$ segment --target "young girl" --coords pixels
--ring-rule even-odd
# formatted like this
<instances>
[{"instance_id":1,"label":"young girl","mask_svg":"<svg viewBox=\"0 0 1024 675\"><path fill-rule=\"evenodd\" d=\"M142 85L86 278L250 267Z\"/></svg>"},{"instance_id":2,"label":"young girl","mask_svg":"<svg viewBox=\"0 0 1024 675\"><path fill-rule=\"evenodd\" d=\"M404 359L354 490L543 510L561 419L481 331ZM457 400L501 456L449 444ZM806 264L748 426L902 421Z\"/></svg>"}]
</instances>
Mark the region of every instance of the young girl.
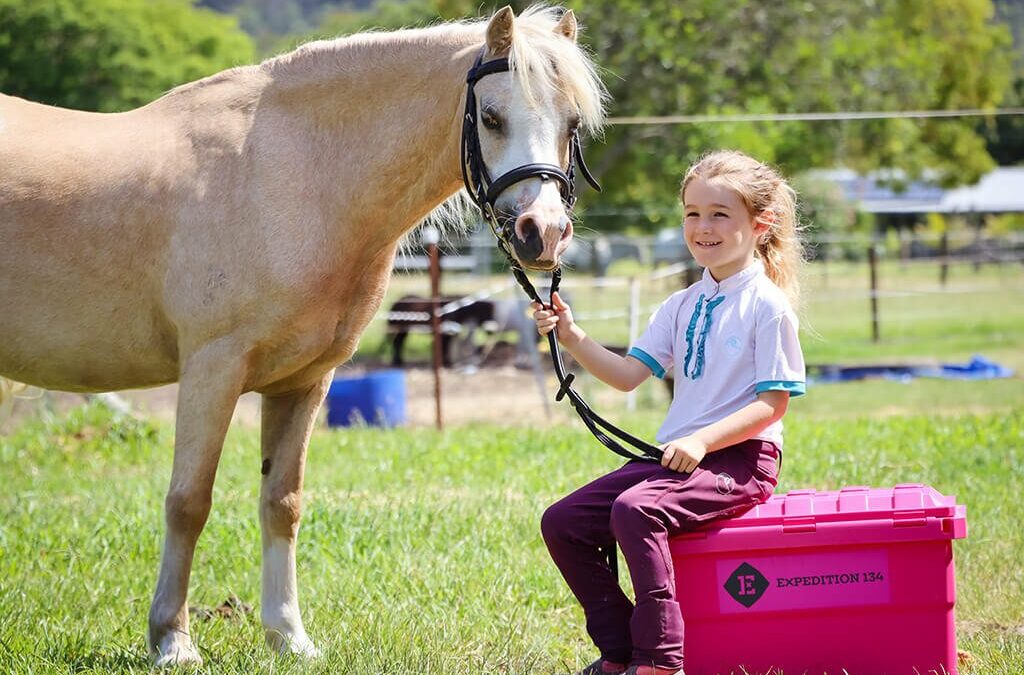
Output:
<instances>
[{"instance_id":1,"label":"young girl","mask_svg":"<svg viewBox=\"0 0 1024 675\"><path fill-rule=\"evenodd\" d=\"M532 304L539 333L546 334L557 326L559 341L585 369L617 389L631 391L652 374L661 378L671 369L675 378L673 402L656 438L663 453L660 463L632 461L558 501L542 517L542 532L551 556L585 612L588 633L600 651L600 658L577 675L670 675L683 673L683 628L669 547L669 538L715 519L736 515L767 499L775 488L782 447L782 422L790 397L805 393L805 375L794 306L798 293L796 273L801 260L793 190L774 170L741 153L722 150L705 156L687 171L681 186L685 241L692 256L705 270L701 281L668 297L652 318L648 329L622 358L590 339L573 319L569 306L555 294L553 311ZM626 598L609 566L605 551L617 542L629 569L636 600L635 606Z\"/></svg>"}]
</instances>

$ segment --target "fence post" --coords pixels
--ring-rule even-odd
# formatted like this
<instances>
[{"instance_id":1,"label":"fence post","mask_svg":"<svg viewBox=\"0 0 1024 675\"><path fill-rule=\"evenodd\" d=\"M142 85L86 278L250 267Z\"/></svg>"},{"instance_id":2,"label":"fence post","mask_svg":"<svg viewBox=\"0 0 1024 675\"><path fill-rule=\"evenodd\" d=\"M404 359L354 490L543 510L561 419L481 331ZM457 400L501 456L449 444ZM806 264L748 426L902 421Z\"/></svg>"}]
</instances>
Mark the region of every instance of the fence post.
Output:
<instances>
[{"instance_id":1,"label":"fence post","mask_svg":"<svg viewBox=\"0 0 1024 675\"><path fill-rule=\"evenodd\" d=\"M441 383L442 343L440 327L441 320L440 313L441 306L440 283L440 257L438 248L439 234L435 228L429 227L423 229L421 241L427 245L429 257L429 268L431 292L431 322L433 342L433 362L435 405L435 425L438 430L443 429L443 424L441 402Z\"/></svg>"},{"instance_id":2,"label":"fence post","mask_svg":"<svg viewBox=\"0 0 1024 675\"><path fill-rule=\"evenodd\" d=\"M870 291L872 326L872 338L873 342L878 342L880 338L879 322L878 315L878 297L877 274L877 256L875 244L873 242L868 249L868 254L870 274Z\"/></svg>"},{"instance_id":3,"label":"fence post","mask_svg":"<svg viewBox=\"0 0 1024 675\"><path fill-rule=\"evenodd\" d=\"M697 266L695 261L687 261L684 274L684 288L691 286L697 281Z\"/></svg>"},{"instance_id":4,"label":"fence post","mask_svg":"<svg viewBox=\"0 0 1024 675\"><path fill-rule=\"evenodd\" d=\"M630 297L629 316L629 339L627 347L631 346L638 336L639 325L640 301L640 285L636 277L630 277L629 282ZM628 411L634 411L636 408L636 390L627 392L626 407Z\"/></svg>"},{"instance_id":5,"label":"fence post","mask_svg":"<svg viewBox=\"0 0 1024 675\"><path fill-rule=\"evenodd\" d=\"M943 230L940 240L940 284L944 289L946 285L948 276L949 258L949 251L948 230Z\"/></svg>"},{"instance_id":6,"label":"fence post","mask_svg":"<svg viewBox=\"0 0 1024 675\"><path fill-rule=\"evenodd\" d=\"M829 240L823 237L820 241L820 257L822 269L822 284L823 288L827 288L829 279L829 264L831 252Z\"/></svg>"},{"instance_id":7,"label":"fence post","mask_svg":"<svg viewBox=\"0 0 1024 675\"><path fill-rule=\"evenodd\" d=\"M982 245L983 239L982 232L983 222L979 222L976 218L970 218L975 221L973 224L974 228L973 257L974 258L973 269L976 274L980 272L982 263Z\"/></svg>"}]
</instances>

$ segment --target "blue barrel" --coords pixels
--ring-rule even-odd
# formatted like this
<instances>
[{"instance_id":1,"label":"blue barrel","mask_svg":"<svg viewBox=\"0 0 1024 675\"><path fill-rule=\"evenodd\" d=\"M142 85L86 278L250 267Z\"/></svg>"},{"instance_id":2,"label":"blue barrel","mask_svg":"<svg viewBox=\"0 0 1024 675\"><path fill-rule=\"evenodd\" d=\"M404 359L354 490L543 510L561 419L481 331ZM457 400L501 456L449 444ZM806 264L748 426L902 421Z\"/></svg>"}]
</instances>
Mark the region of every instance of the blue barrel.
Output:
<instances>
[{"instance_id":1,"label":"blue barrel","mask_svg":"<svg viewBox=\"0 0 1024 675\"><path fill-rule=\"evenodd\" d=\"M327 418L328 426L349 426L353 424L367 424L375 426L391 427L404 423L406 419L406 390L404 372L400 370L389 369L372 372L362 376L334 378L326 398L328 411Z\"/></svg>"}]
</instances>

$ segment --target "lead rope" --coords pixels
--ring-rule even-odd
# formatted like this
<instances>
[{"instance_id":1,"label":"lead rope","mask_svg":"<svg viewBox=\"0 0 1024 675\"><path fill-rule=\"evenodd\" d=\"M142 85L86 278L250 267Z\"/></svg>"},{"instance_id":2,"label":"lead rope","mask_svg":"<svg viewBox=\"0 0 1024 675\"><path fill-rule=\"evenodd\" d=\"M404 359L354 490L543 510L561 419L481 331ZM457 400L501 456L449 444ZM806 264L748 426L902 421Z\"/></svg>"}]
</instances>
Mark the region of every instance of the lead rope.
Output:
<instances>
[{"instance_id":1,"label":"lead rope","mask_svg":"<svg viewBox=\"0 0 1024 675\"><path fill-rule=\"evenodd\" d=\"M619 428L593 411L583 398L571 387L576 375L570 373L566 374L557 339L557 328L547 334L551 358L560 387L554 400L559 401L567 397L578 415L597 440L610 450L630 460L653 461L660 461L663 453L659 448ZM544 303L522 268L509 254L505 247L501 246L509 261L512 272L516 280L529 297L546 308L553 309L553 295L558 289L561 279L561 269L552 271L549 302ZM640 454L625 448L609 435L606 431L640 451Z\"/></svg>"}]
</instances>

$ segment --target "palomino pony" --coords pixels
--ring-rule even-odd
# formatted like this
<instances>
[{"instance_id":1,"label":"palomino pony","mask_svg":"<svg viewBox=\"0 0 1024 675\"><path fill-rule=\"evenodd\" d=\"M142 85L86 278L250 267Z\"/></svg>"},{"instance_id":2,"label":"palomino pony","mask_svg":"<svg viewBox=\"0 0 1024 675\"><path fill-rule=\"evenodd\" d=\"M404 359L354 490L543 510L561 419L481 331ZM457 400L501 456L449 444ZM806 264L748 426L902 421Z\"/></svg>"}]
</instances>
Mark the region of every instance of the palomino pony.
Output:
<instances>
[{"instance_id":1,"label":"palomino pony","mask_svg":"<svg viewBox=\"0 0 1024 675\"><path fill-rule=\"evenodd\" d=\"M601 124L603 91L588 56L576 45L577 24L571 11L532 8L516 19L507 6L487 21L315 42L256 66L237 68L176 88L147 106L120 114L91 114L0 97L0 375L39 387L86 392L179 383L173 468L165 503L166 537L149 619L148 644L158 666L201 661L188 632L187 590L196 542L210 512L212 487L227 428L240 393L262 393L262 483L259 509L262 532L261 618L271 647L305 656L317 654L299 616L295 556L306 450L313 423L337 365L348 359L385 293L396 250L402 236L461 188L460 137L468 71L481 53L485 62L507 56L512 71L490 73L475 83L481 157L495 176L525 165L568 165L577 125L593 131ZM572 227L557 184L535 175L501 190L495 205L515 234L505 244L526 268L552 269L569 243Z\"/></svg>"}]
</instances>

